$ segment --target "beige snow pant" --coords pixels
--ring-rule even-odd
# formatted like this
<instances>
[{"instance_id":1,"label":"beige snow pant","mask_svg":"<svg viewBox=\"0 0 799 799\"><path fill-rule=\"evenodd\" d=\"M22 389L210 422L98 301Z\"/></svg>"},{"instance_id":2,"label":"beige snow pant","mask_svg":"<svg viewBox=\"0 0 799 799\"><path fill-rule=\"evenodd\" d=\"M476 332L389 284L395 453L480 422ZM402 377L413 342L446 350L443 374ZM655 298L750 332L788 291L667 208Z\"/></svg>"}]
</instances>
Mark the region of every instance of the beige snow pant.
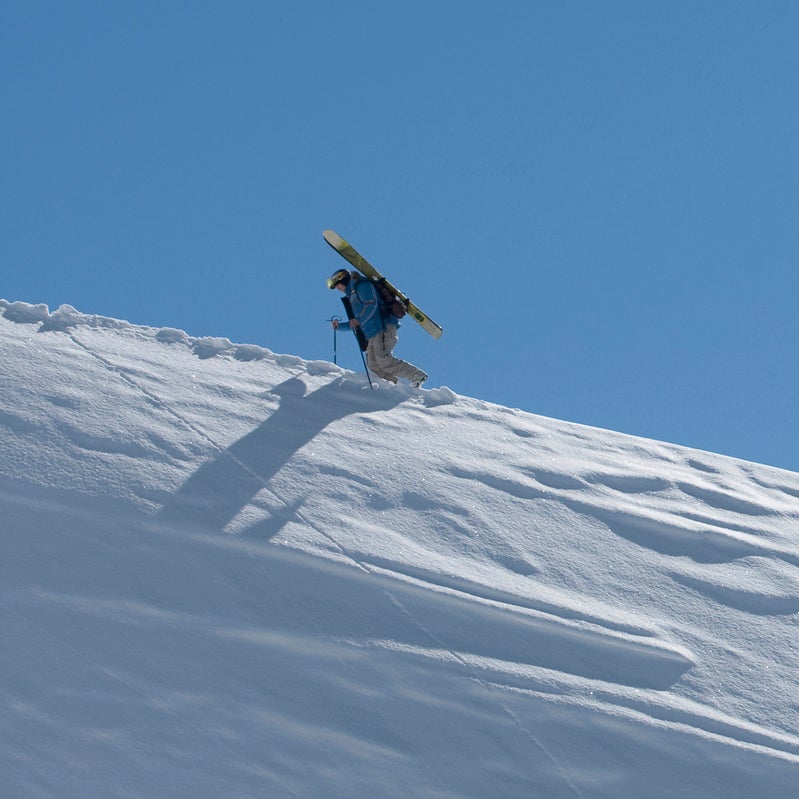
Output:
<instances>
[{"instance_id":1,"label":"beige snow pant","mask_svg":"<svg viewBox=\"0 0 799 799\"><path fill-rule=\"evenodd\" d=\"M422 381L428 376L414 365L393 356L393 350L397 343L398 335L397 326L389 325L382 331L369 339L366 353L368 367L373 374L396 384L398 378L404 378L413 381Z\"/></svg>"}]
</instances>

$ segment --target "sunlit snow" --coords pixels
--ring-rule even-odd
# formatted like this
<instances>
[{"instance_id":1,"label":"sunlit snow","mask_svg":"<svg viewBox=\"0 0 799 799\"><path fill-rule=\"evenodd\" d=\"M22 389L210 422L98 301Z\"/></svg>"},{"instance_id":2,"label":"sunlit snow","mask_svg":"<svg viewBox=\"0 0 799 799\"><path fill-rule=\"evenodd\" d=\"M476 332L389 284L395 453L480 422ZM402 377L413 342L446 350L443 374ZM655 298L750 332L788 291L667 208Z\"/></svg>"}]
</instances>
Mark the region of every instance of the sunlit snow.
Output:
<instances>
[{"instance_id":1,"label":"sunlit snow","mask_svg":"<svg viewBox=\"0 0 799 799\"><path fill-rule=\"evenodd\" d=\"M598 799L795 797L799 780L799 705L795 691L799 602L799 474L669 444L571 424L457 395L450 388L368 387L364 377L335 366L168 328L157 330L63 308L0 301L0 484L2 620L0 762L3 796L73 798L317 797L323 799L563 797Z\"/></svg>"}]
</instances>

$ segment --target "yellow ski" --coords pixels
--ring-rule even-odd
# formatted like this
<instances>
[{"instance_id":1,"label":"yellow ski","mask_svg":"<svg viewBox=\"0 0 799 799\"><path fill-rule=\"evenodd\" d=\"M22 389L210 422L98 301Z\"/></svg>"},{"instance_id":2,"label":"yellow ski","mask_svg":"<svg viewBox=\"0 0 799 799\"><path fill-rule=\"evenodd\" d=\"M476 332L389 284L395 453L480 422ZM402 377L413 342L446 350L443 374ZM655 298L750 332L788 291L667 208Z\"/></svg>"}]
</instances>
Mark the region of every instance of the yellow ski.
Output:
<instances>
[{"instance_id":1,"label":"yellow ski","mask_svg":"<svg viewBox=\"0 0 799 799\"><path fill-rule=\"evenodd\" d=\"M386 286L406 305L408 316L412 317L416 322L432 336L437 339L442 335L443 329L431 319L402 292L389 281L350 244L344 239L332 230L324 230L323 235L326 242L361 273L368 278L384 281Z\"/></svg>"}]
</instances>

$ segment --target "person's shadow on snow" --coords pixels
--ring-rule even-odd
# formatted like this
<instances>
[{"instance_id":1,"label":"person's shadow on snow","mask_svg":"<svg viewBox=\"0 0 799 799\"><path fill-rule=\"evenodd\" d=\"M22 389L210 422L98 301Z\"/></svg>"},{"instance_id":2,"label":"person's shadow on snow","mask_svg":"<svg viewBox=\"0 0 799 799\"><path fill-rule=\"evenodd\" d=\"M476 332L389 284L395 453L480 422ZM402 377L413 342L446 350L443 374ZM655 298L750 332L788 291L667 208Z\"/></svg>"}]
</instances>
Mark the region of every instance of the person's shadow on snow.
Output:
<instances>
[{"instance_id":1,"label":"person's shadow on snow","mask_svg":"<svg viewBox=\"0 0 799 799\"><path fill-rule=\"evenodd\" d=\"M204 463L164 504L157 517L164 521L220 530L237 515L301 447L308 443L329 424L354 412L372 412L388 410L403 401L402 393L393 391L365 392L342 380L336 380L307 395L305 383L295 376L270 391L281 398L279 407L260 425L213 459Z\"/></svg>"}]
</instances>

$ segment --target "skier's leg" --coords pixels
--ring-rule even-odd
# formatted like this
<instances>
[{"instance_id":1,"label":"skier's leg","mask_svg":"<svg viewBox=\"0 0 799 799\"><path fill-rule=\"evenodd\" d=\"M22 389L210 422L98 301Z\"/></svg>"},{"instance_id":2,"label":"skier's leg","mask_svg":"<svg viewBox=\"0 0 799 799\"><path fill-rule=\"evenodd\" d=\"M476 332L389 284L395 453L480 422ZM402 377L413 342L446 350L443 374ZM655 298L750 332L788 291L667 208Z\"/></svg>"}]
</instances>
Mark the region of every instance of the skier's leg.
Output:
<instances>
[{"instance_id":1,"label":"skier's leg","mask_svg":"<svg viewBox=\"0 0 799 799\"><path fill-rule=\"evenodd\" d=\"M382 347L382 333L378 333L369 340L366 353L368 367L373 374L392 383L397 383L397 377L392 373L384 369L380 359L377 354L378 347Z\"/></svg>"},{"instance_id":2,"label":"skier's leg","mask_svg":"<svg viewBox=\"0 0 799 799\"><path fill-rule=\"evenodd\" d=\"M392 355L398 340L398 334L396 326L390 325L370 340L370 347L374 341L373 357L377 372L382 376L392 375L385 379L393 379L395 383L397 378L405 378L412 382L421 383L427 378L426 374L417 367Z\"/></svg>"}]
</instances>

